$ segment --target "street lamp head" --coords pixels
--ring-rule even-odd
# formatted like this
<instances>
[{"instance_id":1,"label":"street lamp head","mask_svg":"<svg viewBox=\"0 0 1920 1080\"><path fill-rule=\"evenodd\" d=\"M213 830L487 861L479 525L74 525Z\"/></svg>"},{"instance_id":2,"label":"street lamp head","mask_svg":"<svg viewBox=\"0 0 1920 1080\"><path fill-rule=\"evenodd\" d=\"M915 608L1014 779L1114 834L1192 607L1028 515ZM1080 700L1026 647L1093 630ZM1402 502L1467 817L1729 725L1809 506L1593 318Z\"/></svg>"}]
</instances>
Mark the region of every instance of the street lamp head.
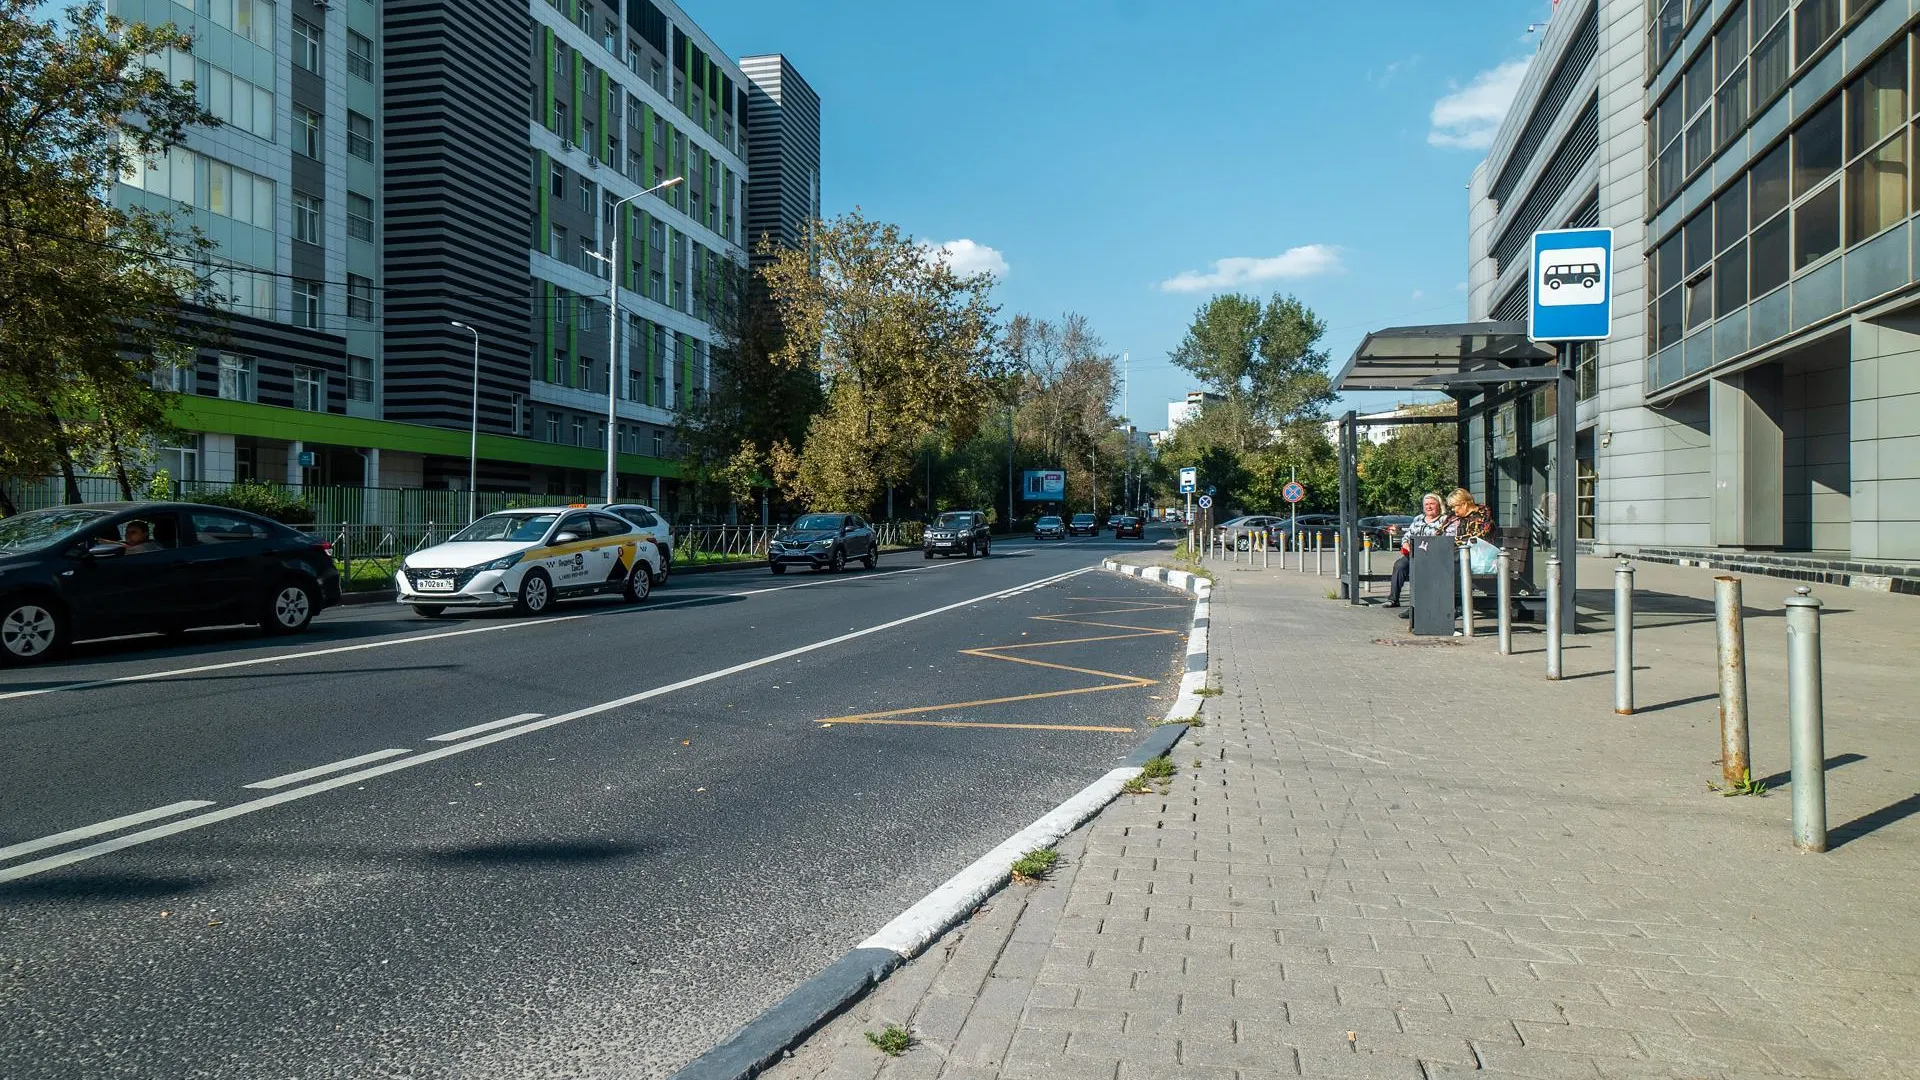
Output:
<instances>
[{"instance_id":1,"label":"street lamp head","mask_svg":"<svg viewBox=\"0 0 1920 1080\"><path fill-rule=\"evenodd\" d=\"M472 327L458 320L450 320L450 324L455 327L471 332L478 333Z\"/></svg>"},{"instance_id":2,"label":"street lamp head","mask_svg":"<svg viewBox=\"0 0 1920 1080\"><path fill-rule=\"evenodd\" d=\"M655 190L663 190L674 187L682 183L686 177L683 176L676 176L668 180L657 186Z\"/></svg>"}]
</instances>

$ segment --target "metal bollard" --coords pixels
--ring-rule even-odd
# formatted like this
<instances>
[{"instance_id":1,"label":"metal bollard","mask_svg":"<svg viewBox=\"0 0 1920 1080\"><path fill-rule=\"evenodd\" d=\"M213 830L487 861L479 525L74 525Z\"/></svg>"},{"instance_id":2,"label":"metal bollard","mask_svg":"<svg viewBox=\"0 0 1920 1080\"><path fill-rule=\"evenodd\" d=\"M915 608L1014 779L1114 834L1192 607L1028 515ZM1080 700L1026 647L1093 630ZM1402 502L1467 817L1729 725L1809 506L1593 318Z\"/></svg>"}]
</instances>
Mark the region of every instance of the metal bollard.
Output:
<instances>
[{"instance_id":1,"label":"metal bollard","mask_svg":"<svg viewBox=\"0 0 1920 1080\"><path fill-rule=\"evenodd\" d=\"M1475 616L1472 591L1472 579L1469 546L1461 546L1457 551L1459 566L1459 578L1461 597L1461 633L1464 638L1471 639L1475 637Z\"/></svg>"},{"instance_id":2,"label":"metal bollard","mask_svg":"<svg viewBox=\"0 0 1920 1080\"><path fill-rule=\"evenodd\" d=\"M1790 738L1793 844L1800 851L1821 852L1827 851L1823 703L1820 638L1820 601L1812 597L1810 588L1801 587L1785 603L1788 658L1787 688Z\"/></svg>"},{"instance_id":3,"label":"metal bollard","mask_svg":"<svg viewBox=\"0 0 1920 1080\"><path fill-rule=\"evenodd\" d=\"M1498 650L1501 655L1512 655L1511 586L1510 582L1511 560L1510 553L1503 548L1498 554L1496 569L1497 576L1496 591L1498 639Z\"/></svg>"},{"instance_id":4,"label":"metal bollard","mask_svg":"<svg viewBox=\"0 0 1920 1080\"><path fill-rule=\"evenodd\" d=\"M1325 552L1324 535L1316 534L1314 538L1315 560L1316 567L1315 572L1317 576L1324 576L1324 558Z\"/></svg>"},{"instance_id":5,"label":"metal bollard","mask_svg":"<svg viewBox=\"0 0 1920 1080\"><path fill-rule=\"evenodd\" d=\"M1547 571L1546 596L1546 676L1548 680L1560 680L1562 672L1562 641L1561 612L1562 564L1556 555L1549 559Z\"/></svg>"},{"instance_id":6,"label":"metal bollard","mask_svg":"<svg viewBox=\"0 0 1920 1080\"><path fill-rule=\"evenodd\" d=\"M1363 544L1363 560L1361 589L1362 595L1370 595L1373 585L1372 577L1373 555L1373 546L1369 537Z\"/></svg>"},{"instance_id":7,"label":"metal bollard","mask_svg":"<svg viewBox=\"0 0 1920 1080\"><path fill-rule=\"evenodd\" d=\"M1341 560L1342 548L1342 533L1335 533L1333 540L1333 552L1334 572L1337 577L1344 577L1345 567Z\"/></svg>"},{"instance_id":8,"label":"metal bollard","mask_svg":"<svg viewBox=\"0 0 1920 1080\"><path fill-rule=\"evenodd\" d=\"M1615 654L1614 707L1617 715L1631 715L1634 710L1633 666L1633 588L1634 570L1626 557L1622 556L1616 566L1614 608L1615 634Z\"/></svg>"},{"instance_id":9,"label":"metal bollard","mask_svg":"<svg viewBox=\"0 0 1920 1080\"><path fill-rule=\"evenodd\" d=\"M1723 776L1724 783L1730 787L1747 783L1750 779L1750 745L1747 720L1747 686L1742 609L1742 585L1739 577L1721 576L1715 579L1715 594Z\"/></svg>"},{"instance_id":10,"label":"metal bollard","mask_svg":"<svg viewBox=\"0 0 1920 1080\"><path fill-rule=\"evenodd\" d=\"M1270 533L1263 530L1261 534L1262 569L1267 570L1271 568L1271 554L1272 542Z\"/></svg>"}]
</instances>

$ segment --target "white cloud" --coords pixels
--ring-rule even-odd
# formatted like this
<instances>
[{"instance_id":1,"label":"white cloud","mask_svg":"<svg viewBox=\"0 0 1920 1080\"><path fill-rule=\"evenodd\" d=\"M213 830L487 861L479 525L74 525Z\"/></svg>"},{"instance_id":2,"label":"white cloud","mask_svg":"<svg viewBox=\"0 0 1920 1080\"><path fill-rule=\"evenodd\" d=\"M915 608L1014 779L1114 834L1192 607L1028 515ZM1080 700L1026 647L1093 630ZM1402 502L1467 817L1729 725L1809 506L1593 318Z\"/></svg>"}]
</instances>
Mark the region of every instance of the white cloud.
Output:
<instances>
[{"instance_id":1,"label":"white cloud","mask_svg":"<svg viewBox=\"0 0 1920 1080\"><path fill-rule=\"evenodd\" d=\"M984 272L1000 277L1005 276L1010 268L1001 251L969 239L963 238L936 245L926 245L930 253L939 253L956 273L962 275L972 275Z\"/></svg>"},{"instance_id":2,"label":"white cloud","mask_svg":"<svg viewBox=\"0 0 1920 1080\"><path fill-rule=\"evenodd\" d=\"M1415 288L1412 293L1410 299L1414 301L1422 300L1425 296L1424 290Z\"/></svg>"},{"instance_id":3,"label":"white cloud","mask_svg":"<svg viewBox=\"0 0 1920 1080\"><path fill-rule=\"evenodd\" d=\"M1367 74L1367 81L1378 89L1384 89L1395 80L1397 76L1418 66L1421 58L1418 54L1403 60L1397 60L1390 62L1377 72L1370 70Z\"/></svg>"},{"instance_id":4,"label":"white cloud","mask_svg":"<svg viewBox=\"0 0 1920 1080\"><path fill-rule=\"evenodd\" d=\"M1214 261L1209 272L1185 271L1158 284L1164 292L1194 292L1235 287L1273 280L1306 278L1335 272L1341 269L1339 249L1330 245L1312 244L1292 248L1277 256L1266 258L1232 257Z\"/></svg>"},{"instance_id":5,"label":"white cloud","mask_svg":"<svg viewBox=\"0 0 1920 1080\"><path fill-rule=\"evenodd\" d=\"M1480 73L1463 88L1457 88L1439 99L1432 108L1430 117L1431 125L1427 140L1433 146L1454 149L1484 150L1490 146L1494 136L1511 103L1528 68L1529 60L1517 58Z\"/></svg>"}]
</instances>

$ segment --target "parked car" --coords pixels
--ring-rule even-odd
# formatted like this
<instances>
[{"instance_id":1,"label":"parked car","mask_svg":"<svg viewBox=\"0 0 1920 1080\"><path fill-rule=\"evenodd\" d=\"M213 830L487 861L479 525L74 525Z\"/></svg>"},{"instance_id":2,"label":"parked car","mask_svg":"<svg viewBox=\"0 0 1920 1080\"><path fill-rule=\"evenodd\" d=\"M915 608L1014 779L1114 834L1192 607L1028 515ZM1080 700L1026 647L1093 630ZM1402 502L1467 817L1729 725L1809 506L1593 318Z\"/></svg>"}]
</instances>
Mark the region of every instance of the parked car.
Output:
<instances>
[{"instance_id":1,"label":"parked car","mask_svg":"<svg viewBox=\"0 0 1920 1080\"><path fill-rule=\"evenodd\" d=\"M1067 531L1070 536L1075 535L1098 536L1100 529L1096 516L1090 513L1074 514L1067 526Z\"/></svg>"},{"instance_id":2,"label":"parked car","mask_svg":"<svg viewBox=\"0 0 1920 1080\"><path fill-rule=\"evenodd\" d=\"M1129 538L1144 539L1144 522L1140 517L1128 515L1114 519L1115 539Z\"/></svg>"},{"instance_id":3,"label":"parked car","mask_svg":"<svg viewBox=\"0 0 1920 1080\"><path fill-rule=\"evenodd\" d=\"M196 627L253 623L269 634L303 632L317 612L341 601L341 580L326 543L258 515L211 505L148 502L77 505L24 513L0 521L0 662L23 663L45 660L75 640L146 633L176 633Z\"/></svg>"},{"instance_id":4,"label":"parked car","mask_svg":"<svg viewBox=\"0 0 1920 1080\"><path fill-rule=\"evenodd\" d=\"M1037 521L1035 527L1035 539L1064 539L1067 534L1065 525L1062 519L1057 516L1050 515L1040 517Z\"/></svg>"},{"instance_id":5,"label":"parked car","mask_svg":"<svg viewBox=\"0 0 1920 1080\"><path fill-rule=\"evenodd\" d=\"M556 601L612 593L636 603L647 598L658 570L659 552L649 536L628 520L605 511L569 506L506 510L483 516L442 543L411 552L395 575L396 599L424 617L439 617L449 607L514 607L524 615L541 615Z\"/></svg>"},{"instance_id":6,"label":"parked car","mask_svg":"<svg viewBox=\"0 0 1920 1080\"><path fill-rule=\"evenodd\" d=\"M650 538L659 552L659 560L652 583L656 587L666 583L670 574L673 558L673 539L671 527L662 515L651 507L642 504L617 503L613 504L587 504L593 508L603 509L615 514L632 523L636 529Z\"/></svg>"},{"instance_id":7,"label":"parked car","mask_svg":"<svg viewBox=\"0 0 1920 1080\"><path fill-rule=\"evenodd\" d=\"M1399 547L1400 534L1416 519L1413 515L1380 515L1359 518L1356 524L1363 539L1371 539L1374 550L1387 550Z\"/></svg>"},{"instance_id":8,"label":"parked car","mask_svg":"<svg viewBox=\"0 0 1920 1080\"><path fill-rule=\"evenodd\" d=\"M858 515L842 513L811 513L802 516L788 529L776 535L769 544L769 564L772 574L783 574L791 566L796 565L841 572L852 559L860 559L868 569L874 569L878 559L878 541L873 528Z\"/></svg>"},{"instance_id":9,"label":"parked car","mask_svg":"<svg viewBox=\"0 0 1920 1080\"><path fill-rule=\"evenodd\" d=\"M941 513L923 533L923 556L930 561L937 553L948 557L963 553L970 557L989 555L991 534L986 514L976 511L952 511Z\"/></svg>"},{"instance_id":10,"label":"parked car","mask_svg":"<svg viewBox=\"0 0 1920 1080\"><path fill-rule=\"evenodd\" d=\"M1297 516L1297 529L1300 539L1309 545L1317 542L1330 547L1339 530L1339 520L1336 515L1322 514L1302 514ZM1270 530L1272 538L1276 540L1292 535L1295 530L1294 519L1280 516Z\"/></svg>"},{"instance_id":11,"label":"parked car","mask_svg":"<svg viewBox=\"0 0 1920 1080\"><path fill-rule=\"evenodd\" d=\"M1243 515L1223 522L1216 526L1216 530L1227 543L1238 550L1250 550L1256 536L1265 535L1269 541L1273 538L1273 529L1276 524L1284 523L1285 519L1272 515Z\"/></svg>"}]
</instances>

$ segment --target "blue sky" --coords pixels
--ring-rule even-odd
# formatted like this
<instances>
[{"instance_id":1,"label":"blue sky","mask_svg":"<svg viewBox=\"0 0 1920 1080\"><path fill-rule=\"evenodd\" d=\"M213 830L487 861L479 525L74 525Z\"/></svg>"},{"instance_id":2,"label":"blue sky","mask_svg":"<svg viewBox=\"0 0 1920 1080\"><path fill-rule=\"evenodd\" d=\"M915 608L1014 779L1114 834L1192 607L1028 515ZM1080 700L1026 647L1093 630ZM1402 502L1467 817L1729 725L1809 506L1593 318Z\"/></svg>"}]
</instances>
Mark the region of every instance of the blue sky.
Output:
<instances>
[{"instance_id":1,"label":"blue sky","mask_svg":"<svg viewBox=\"0 0 1920 1080\"><path fill-rule=\"evenodd\" d=\"M1370 328L1465 318L1467 181L1535 45L1527 24L1550 18L1551 0L1378 0L1369 4L1304 0L983 0L957 5L891 0L681 0L685 10L732 56L783 51L823 97L823 202L828 215L857 206L930 242L964 241L968 260L1005 263L997 296L1005 312L1083 312L1115 351L1131 352L1130 414L1144 431L1165 427L1165 403L1190 388L1190 380L1166 360L1196 310L1214 291L1293 292L1325 319L1336 369ZM1393 403L1368 395L1360 408Z\"/></svg>"}]
</instances>

